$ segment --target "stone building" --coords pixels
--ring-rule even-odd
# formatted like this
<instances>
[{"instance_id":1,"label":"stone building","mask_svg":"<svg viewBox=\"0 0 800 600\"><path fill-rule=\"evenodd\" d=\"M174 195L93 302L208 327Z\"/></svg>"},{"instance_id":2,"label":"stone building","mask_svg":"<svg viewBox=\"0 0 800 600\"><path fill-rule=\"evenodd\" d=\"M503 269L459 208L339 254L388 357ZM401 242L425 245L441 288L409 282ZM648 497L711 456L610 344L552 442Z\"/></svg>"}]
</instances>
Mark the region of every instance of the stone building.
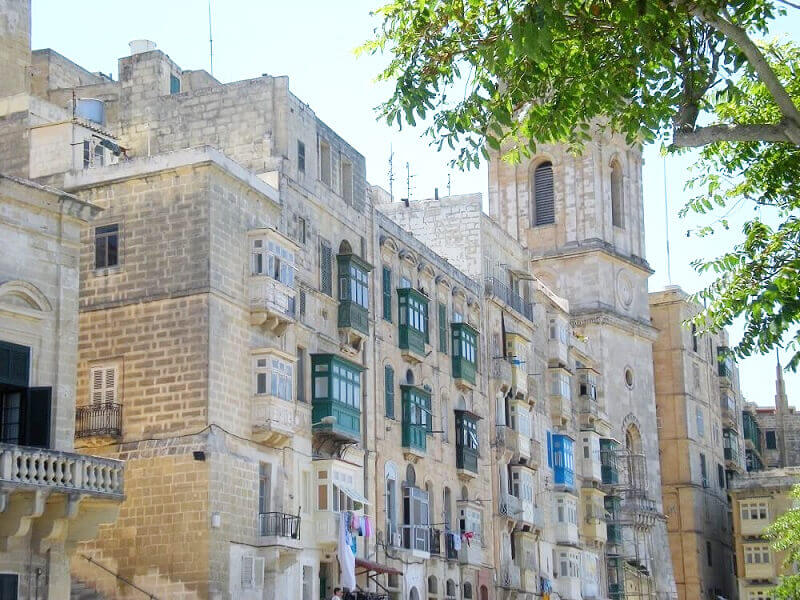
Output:
<instances>
[{"instance_id":1,"label":"stone building","mask_svg":"<svg viewBox=\"0 0 800 600\"><path fill-rule=\"evenodd\" d=\"M0 160L6 170L64 190L103 211L81 237L76 440L84 451L127 461L125 501L118 521L80 549L95 562L73 559L72 575L108 597L133 598L144 592L167 598L327 598L341 577L336 555L343 512L370 517L375 535L357 538L357 585L396 599L526 599L550 593L562 598L670 598L675 594L660 489L652 348L657 332L650 323L644 262L639 150L599 135L579 160L551 147L525 167L490 163L490 216L477 195L401 204L365 181L365 159L290 91L288 78L267 76L223 85L204 71L184 70L147 40L131 42L131 55L119 59L119 81L88 71L51 50L30 51L29 30L14 38L2 60L17 72L0 89ZM3 11L29 15L28 2L15 0Z\"/></svg>"},{"instance_id":2,"label":"stone building","mask_svg":"<svg viewBox=\"0 0 800 600\"><path fill-rule=\"evenodd\" d=\"M82 560L75 550L78 542L95 536L98 525L114 521L123 497L123 466L120 461L79 454L72 449L75 418L80 235L100 208L75 196L21 178L0 174L0 236L5 250L0 255L0 597L66 600L70 594L69 559Z\"/></svg>"},{"instance_id":3,"label":"stone building","mask_svg":"<svg viewBox=\"0 0 800 600\"><path fill-rule=\"evenodd\" d=\"M697 335L694 327L686 327L685 322L701 310L678 286L650 294L650 308L653 325L660 331L653 352L661 455L662 494L673 564L679 599L732 597L736 595L733 550L731 546L732 524L727 496L729 482L744 471L742 415L743 404L736 365L725 354L728 345L726 333Z\"/></svg>"},{"instance_id":4,"label":"stone building","mask_svg":"<svg viewBox=\"0 0 800 600\"><path fill-rule=\"evenodd\" d=\"M795 407L789 405L782 370L779 360L776 365L776 379L774 408L754 403L747 403L746 408L753 425L748 431L751 435L751 470L758 470L762 468L776 468L800 466L800 414Z\"/></svg>"},{"instance_id":5,"label":"stone building","mask_svg":"<svg viewBox=\"0 0 800 600\"><path fill-rule=\"evenodd\" d=\"M773 550L768 539L764 537L764 530L782 514L795 507L796 502L789 493L800 483L800 467L787 467L746 473L733 479L729 489L732 505L738 596L740 600L762 600L774 598L773 589L785 571L783 554Z\"/></svg>"}]
</instances>

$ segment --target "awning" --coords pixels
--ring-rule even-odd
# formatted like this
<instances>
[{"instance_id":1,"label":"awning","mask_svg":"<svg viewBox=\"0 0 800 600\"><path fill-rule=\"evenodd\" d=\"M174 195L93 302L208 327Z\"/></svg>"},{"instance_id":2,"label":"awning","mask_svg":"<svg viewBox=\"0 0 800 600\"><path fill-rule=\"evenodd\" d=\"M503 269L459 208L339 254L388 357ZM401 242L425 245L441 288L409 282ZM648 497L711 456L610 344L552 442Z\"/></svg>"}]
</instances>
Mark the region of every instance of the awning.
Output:
<instances>
[{"instance_id":1,"label":"awning","mask_svg":"<svg viewBox=\"0 0 800 600\"><path fill-rule=\"evenodd\" d=\"M360 568L364 570L360 573L356 573L359 575L370 572L374 572L378 574L391 574L400 575L402 572L394 568L371 561L356 557L355 562L356 568Z\"/></svg>"},{"instance_id":2,"label":"awning","mask_svg":"<svg viewBox=\"0 0 800 600\"><path fill-rule=\"evenodd\" d=\"M347 496L356 503L364 505L370 505L369 501L360 493L352 489L337 483L337 487Z\"/></svg>"}]
</instances>

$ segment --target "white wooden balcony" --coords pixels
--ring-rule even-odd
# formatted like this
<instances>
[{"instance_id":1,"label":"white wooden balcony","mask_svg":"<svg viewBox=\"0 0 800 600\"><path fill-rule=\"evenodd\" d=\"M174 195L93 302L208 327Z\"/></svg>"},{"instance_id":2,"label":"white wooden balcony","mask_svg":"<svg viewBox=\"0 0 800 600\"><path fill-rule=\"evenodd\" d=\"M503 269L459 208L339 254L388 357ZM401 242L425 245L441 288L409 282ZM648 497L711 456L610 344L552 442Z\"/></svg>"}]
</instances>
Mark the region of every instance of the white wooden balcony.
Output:
<instances>
[{"instance_id":1,"label":"white wooden balcony","mask_svg":"<svg viewBox=\"0 0 800 600\"><path fill-rule=\"evenodd\" d=\"M466 540L462 540L461 548L458 553L459 561L462 565L480 566L483 561L483 550L480 539L473 539L468 544Z\"/></svg>"},{"instance_id":2,"label":"white wooden balcony","mask_svg":"<svg viewBox=\"0 0 800 600\"><path fill-rule=\"evenodd\" d=\"M254 395L252 403L252 416L253 438L257 441L271 447L282 447L289 443L297 430L299 420L295 404L273 395Z\"/></svg>"},{"instance_id":3,"label":"white wooden balcony","mask_svg":"<svg viewBox=\"0 0 800 600\"><path fill-rule=\"evenodd\" d=\"M272 332L276 335L281 335L289 325L295 322L295 293L294 289L275 279L266 275L251 275L249 281L249 288L251 324L262 327Z\"/></svg>"},{"instance_id":4,"label":"white wooden balcony","mask_svg":"<svg viewBox=\"0 0 800 600\"><path fill-rule=\"evenodd\" d=\"M499 576L499 584L501 588L512 590L518 590L521 586L521 575L519 566L512 563L507 563L501 566Z\"/></svg>"},{"instance_id":5,"label":"white wooden balcony","mask_svg":"<svg viewBox=\"0 0 800 600\"><path fill-rule=\"evenodd\" d=\"M0 444L0 547L6 546L10 538L31 535L34 543L44 545L56 542L71 545L79 541L93 538L100 524L113 522L116 518L123 496L123 461L60 451L6 444Z\"/></svg>"},{"instance_id":6,"label":"white wooden balcony","mask_svg":"<svg viewBox=\"0 0 800 600\"><path fill-rule=\"evenodd\" d=\"M579 600L581 597L581 580L577 577L566 577L560 576L555 579L555 588L558 592L560 598L564 600Z\"/></svg>"}]
</instances>

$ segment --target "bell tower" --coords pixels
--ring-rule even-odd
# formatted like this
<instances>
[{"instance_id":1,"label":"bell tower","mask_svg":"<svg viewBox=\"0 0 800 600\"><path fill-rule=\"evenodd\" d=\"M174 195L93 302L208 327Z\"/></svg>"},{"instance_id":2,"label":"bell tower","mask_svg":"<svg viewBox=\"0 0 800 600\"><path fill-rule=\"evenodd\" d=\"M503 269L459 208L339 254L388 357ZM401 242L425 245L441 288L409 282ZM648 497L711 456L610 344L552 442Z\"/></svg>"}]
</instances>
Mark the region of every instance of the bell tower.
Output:
<instances>
[{"instance_id":1,"label":"bell tower","mask_svg":"<svg viewBox=\"0 0 800 600\"><path fill-rule=\"evenodd\" d=\"M614 438L622 443L634 428L640 442L634 453L639 477L631 520L650 523L643 546L647 548L642 563L654 579L658 598L672 598L676 591L662 505L652 346L657 334L650 321L647 281L652 272L644 257L645 252L641 146L627 145L623 137L601 132L585 145L582 155L574 155L561 145L541 145L530 159L514 166L494 157L489 166L489 214L530 252L532 274L569 301L572 330L584 337L602 372L603 395Z\"/></svg>"}]
</instances>

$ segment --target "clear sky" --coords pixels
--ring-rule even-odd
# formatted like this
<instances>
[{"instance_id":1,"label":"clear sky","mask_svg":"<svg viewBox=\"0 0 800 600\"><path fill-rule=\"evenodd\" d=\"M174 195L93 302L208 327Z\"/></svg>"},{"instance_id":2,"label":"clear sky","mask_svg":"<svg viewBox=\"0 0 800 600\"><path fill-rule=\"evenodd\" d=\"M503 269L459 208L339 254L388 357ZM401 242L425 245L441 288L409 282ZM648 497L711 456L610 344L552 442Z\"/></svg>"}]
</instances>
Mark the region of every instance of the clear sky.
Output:
<instances>
[{"instance_id":1,"label":"clear sky","mask_svg":"<svg viewBox=\"0 0 800 600\"><path fill-rule=\"evenodd\" d=\"M432 197L436 187L446 195L449 175L452 193L487 192L486 166L469 173L449 170L450 154L439 154L419 138L419 129L398 131L376 121L373 109L389 94L389 88L373 81L385 59L374 57L355 57L353 50L371 35L377 22L369 13L381 3L367 0L297 0L293 2L254 0L211 0L214 75L224 83L266 74L289 76L292 92L313 108L314 112L366 157L369 181L387 188L390 148L394 150L395 196L407 196L406 162L410 165L412 198ZM129 53L128 41L140 38L151 39L184 69L209 69L209 6L207 0L139 0L125 3L82 0L33 0L33 48L51 48L90 70L117 75L117 59ZM689 264L694 258L713 256L729 245L736 232L703 240L685 236L694 223L679 219L677 212L689 195L683 190L692 161L690 156L666 158L666 173L672 282L692 293L706 281L695 273ZM669 283L667 275L664 192L664 162L657 147L645 148L644 193L648 261L656 271L650 280L650 290L659 290ZM740 365L743 393L748 400L771 405L774 395L775 356L750 357ZM800 10L776 21L774 31L800 41ZM800 375L786 375L789 402L800 408ZM741 221L752 208L730 215L733 222ZM730 330L734 340L740 335L741 326Z\"/></svg>"}]
</instances>

